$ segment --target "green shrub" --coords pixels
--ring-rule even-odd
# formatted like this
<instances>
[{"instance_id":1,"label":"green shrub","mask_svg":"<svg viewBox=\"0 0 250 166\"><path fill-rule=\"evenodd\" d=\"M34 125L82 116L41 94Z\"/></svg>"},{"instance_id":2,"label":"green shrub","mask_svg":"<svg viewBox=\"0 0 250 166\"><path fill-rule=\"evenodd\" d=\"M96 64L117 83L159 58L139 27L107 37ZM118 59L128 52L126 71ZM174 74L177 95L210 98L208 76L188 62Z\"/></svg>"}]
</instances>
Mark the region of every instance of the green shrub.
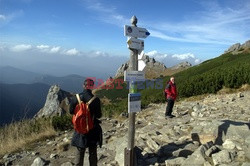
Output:
<instances>
[{"instance_id":1,"label":"green shrub","mask_svg":"<svg viewBox=\"0 0 250 166\"><path fill-rule=\"evenodd\" d=\"M72 120L72 116L70 115L64 115L62 116L54 116L52 119L52 124L55 130L59 130L62 131L70 129L74 128L73 127Z\"/></svg>"},{"instance_id":2,"label":"green shrub","mask_svg":"<svg viewBox=\"0 0 250 166\"><path fill-rule=\"evenodd\" d=\"M179 99L193 96L211 93L216 93L224 87L229 88L238 88L244 84L250 84L250 53L246 54L244 53L236 55L232 55L231 53L227 53L220 56L216 58L208 60L198 65L178 73L174 75L177 86L178 96ZM108 116L108 117L119 114L123 112L127 112L127 101L129 91L125 82L123 85L124 89L118 89L102 90L98 92L98 95L107 97L111 103L103 108L104 116ZM163 84L161 89L154 88L138 89L138 91L141 95L142 108L146 107L151 103L161 103L165 102L163 91L170 76L159 78L163 80L162 84Z\"/></svg>"}]
</instances>

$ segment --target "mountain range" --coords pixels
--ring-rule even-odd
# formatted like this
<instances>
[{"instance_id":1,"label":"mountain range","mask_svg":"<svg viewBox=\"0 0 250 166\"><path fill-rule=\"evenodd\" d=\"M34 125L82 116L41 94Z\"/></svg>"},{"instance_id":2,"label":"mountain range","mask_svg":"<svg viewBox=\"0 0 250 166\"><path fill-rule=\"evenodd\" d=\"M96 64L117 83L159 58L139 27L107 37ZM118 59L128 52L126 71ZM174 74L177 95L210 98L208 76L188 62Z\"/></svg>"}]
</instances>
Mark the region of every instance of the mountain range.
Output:
<instances>
[{"instance_id":1,"label":"mountain range","mask_svg":"<svg viewBox=\"0 0 250 166\"><path fill-rule=\"evenodd\" d=\"M48 75L44 75L37 73L29 71L22 70L14 67L8 66L0 67L0 116L0 124L10 123L12 121L33 117L43 106L45 103L49 88L53 85L59 85L63 89L70 92L74 93L78 92L82 90L82 84L85 79L85 77L77 75L68 75L63 77L59 77Z\"/></svg>"},{"instance_id":2,"label":"mountain range","mask_svg":"<svg viewBox=\"0 0 250 166\"><path fill-rule=\"evenodd\" d=\"M76 93L82 91L82 84L86 77L74 74L69 75L61 77L49 75L46 75L30 71L24 70L10 66L4 66L0 68L0 102L1 100L0 109L1 117L0 121L0 125L3 124L9 123L12 121L33 117L43 106L46 100L46 96L48 93L50 87L54 85L58 85L61 89L71 93ZM161 64L153 59L154 63L150 64L151 73L156 73L152 71L158 69L155 64ZM152 69L151 67L155 67Z\"/></svg>"},{"instance_id":3,"label":"mountain range","mask_svg":"<svg viewBox=\"0 0 250 166\"><path fill-rule=\"evenodd\" d=\"M16 68L9 66L0 67L0 114L1 112L0 121L0 125L11 122L13 120L19 120L23 118L28 118L32 117L44 106L49 88L53 85L57 85L62 89L69 92L74 93L78 92L82 90L82 83L85 77L77 75L70 75L62 77L41 74ZM236 82L229 77L233 72L234 68L240 69L236 66L231 67L235 62L239 63L244 60L245 65L240 65L245 72L248 72L248 66L247 61L249 58L249 40L244 45L237 45L237 48L227 50L226 54L222 55L222 58L216 58L208 60L197 66L191 67L187 63L176 65L176 67L166 69L163 64L157 62L153 59L147 58L146 59L150 68L147 73L151 70L155 73L161 74L153 77L162 77L168 75L170 70L174 73L179 72L179 73L176 75L181 83L179 87L182 96L186 96L194 94L195 95L202 93L206 90L210 91L214 93L224 85L222 84L211 89L212 86L208 85L206 89L200 87L207 81L214 86L213 80L207 79L216 76L216 81L226 83L225 85L229 87L237 87L242 84L240 81L248 80L248 76L243 73L244 79ZM161 89L155 91L153 95L152 92L142 91L142 105L149 102L161 101ZM99 95L106 94L102 97L107 97L108 90L100 90ZM232 72L226 75L222 75L216 71L222 71L223 70ZM232 51L233 49L233 54L239 51L240 56L235 55L233 56L229 55ZM160 73L159 70L160 67L164 68L165 73ZM125 96L127 96L127 91L124 90ZM155 66L158 72L154 72ZM184 71L178 72L180 71L180 66ZM189 86L195 82L197 82L195 85ZM148 93L152 96L148 99ZM121 105L127 105L124 101ZM194 88L199 88L196 90L192 89ZM111 93L117 93L115 91ZM144 102L143 100L147 98ZM218 68L218 70L214 69Z\"/></svg>"}]
</instances>

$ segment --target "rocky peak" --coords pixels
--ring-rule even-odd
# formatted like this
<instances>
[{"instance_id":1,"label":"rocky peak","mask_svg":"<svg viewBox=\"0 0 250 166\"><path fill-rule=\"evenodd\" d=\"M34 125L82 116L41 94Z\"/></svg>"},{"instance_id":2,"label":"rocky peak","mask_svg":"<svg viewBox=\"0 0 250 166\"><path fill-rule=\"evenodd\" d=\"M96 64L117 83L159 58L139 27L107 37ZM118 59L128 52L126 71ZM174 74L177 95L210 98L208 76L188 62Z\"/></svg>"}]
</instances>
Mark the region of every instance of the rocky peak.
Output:
<instances>
[{"instance_id":1,"label":"rocky peak","mask_svg":"<svg viewBox=\"0 0 250 166\"><path fill-rule=\"evenodd\" d=\"M170 68L167 68L164 63L159 62L155 60L156 59L150 57L146 55L142 60L145 62L146 66L144 69L145 73L147 79L155 78L168 75L171 75L175 73L183 70L188 68L192 66L189 62L183 62L176 65ZM115 77L116 78L120 76L123 76L125 70L129 70L130 63L129 61L124 64L121 65L117 71Z\"/></svg>"},{"instance_id":2,"label":"rocky peak","mask_svg":"<svg viewBox=\"0 0 250 166\"><path fill-rule=\"evenodd\" d=\"M146 54L142 60L145 62L146 66L144 69L145 72L146 70L146 78L147 76L147 72L149 72L148 74L156 76L160 76L159 73L161 73L167 69L167 68L164 64L164 63L159 62L155 60L156 59L150 57L147 55ZM116 78L120 76L123 76L125 70L129 70L130 62L129 60L128 62L125 62L127 63L121 65L121 67L119 67L117 71L115 76Z\"/></svg>"},{"instance_id":3,"label":"rocky peak","mask_svg":"<svg viewBox=\"0 0 250 166\"><path fill-rule=\"evenodd\" d=\"M230 48L223 53L227 53L231 52L232 54L236 54L246 51L250 49L250 40L247 41L243 44L242 45L239 43L234 44L230 47L228 47Z\"/></svg>"},{"instance_id":4,"label":"rocky peak","mask_svg":"<svg viewBox=\"0 0 250 166\"><path fill-rule=\"evenodd\" d=\"M187 62L183 62L176 65L170 68L172 69L172 70L184 68L188 68L192 66L192 64L186 61Z\"/></svg>"},{"instance_id":5,"label":"rocky peak","mask_svg":"<svg viewBox=\"0 0 250 166\"><path fill-rule=\"evenodd\" d=\"M70 93L63 90L57 85L52 85L54 86L51 86L48 92L48 93L44 107L34 116L37 117L48 117L56 115L60 115L60 116L64 114L68 108L69 102L69 98L71 95Z\"/></svg>"}]
</instances>

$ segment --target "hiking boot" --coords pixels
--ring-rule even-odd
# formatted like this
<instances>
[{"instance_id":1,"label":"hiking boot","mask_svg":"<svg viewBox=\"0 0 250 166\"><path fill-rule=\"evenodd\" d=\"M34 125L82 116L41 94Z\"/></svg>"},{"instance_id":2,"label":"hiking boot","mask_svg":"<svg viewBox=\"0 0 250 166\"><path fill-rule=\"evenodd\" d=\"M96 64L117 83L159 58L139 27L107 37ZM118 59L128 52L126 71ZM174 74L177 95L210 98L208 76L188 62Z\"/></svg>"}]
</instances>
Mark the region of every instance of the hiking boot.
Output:
<instances>
[{"instance_id":1,"label":"hiking boot","mask_svg":"<svg viewBox=\"0 0 250 166\"><path fill-rule=\"evenodd\" d=\"M169 115L165 116L165 119L169 119L173 117L170 116Z\"/></svg>"},{"instance_id":2,"label":"hiking boot","mask_svg":"<svg viewBox=\"0 0 250 166\"><path fill-rule=\"evenodd\" d=\"M173 118L177 116L172 115L168 115L164 117L166 118L165 119Z\"/></svg>"}]
</instances>

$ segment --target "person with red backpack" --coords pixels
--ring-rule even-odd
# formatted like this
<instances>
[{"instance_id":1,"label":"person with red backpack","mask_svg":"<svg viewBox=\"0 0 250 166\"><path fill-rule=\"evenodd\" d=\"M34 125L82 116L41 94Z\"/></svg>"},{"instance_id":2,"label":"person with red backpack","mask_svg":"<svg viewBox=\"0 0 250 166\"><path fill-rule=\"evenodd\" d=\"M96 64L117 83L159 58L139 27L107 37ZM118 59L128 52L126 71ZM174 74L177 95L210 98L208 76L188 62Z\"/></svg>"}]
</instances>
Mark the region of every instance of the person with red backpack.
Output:
<instances>
[{"instance_id":1,"label":"person with red backpack","mask_svg":"<svg viewBox=\"0 0 250 166\"><path fill-rule=\"evenodd\" d=\"M164 93L165 91L165 96L167 101L167 105L165 115L166 118L172 118L176 116L172 115L173 108L175 100L176 100L177 94L177 90L174 77L171 77L170 80L165 88Z\"/></svg>"},{"instance_id":2,"label":"person with red backpack","mask_svg":"<svg viewBox=\"0 0 250 166\"><path fill-rule=\"evenodd\" d=\"M102 146L102 129L100 125L101 121L98 119L102 117L101 107L101 103L99 98L93 95L91 90L94 86L94 81L91 79L85 79L83 86L83 93L77 94L71 99L69 111L73 116L72 121L75 130L72 138L71 145L76 147L76 154L75 165L79 166L80 165L82 166L84 162L84 155L87 147L89 151L89 160L90 166L97 166L97 145Z\"/></svg>"}]
</instances>

